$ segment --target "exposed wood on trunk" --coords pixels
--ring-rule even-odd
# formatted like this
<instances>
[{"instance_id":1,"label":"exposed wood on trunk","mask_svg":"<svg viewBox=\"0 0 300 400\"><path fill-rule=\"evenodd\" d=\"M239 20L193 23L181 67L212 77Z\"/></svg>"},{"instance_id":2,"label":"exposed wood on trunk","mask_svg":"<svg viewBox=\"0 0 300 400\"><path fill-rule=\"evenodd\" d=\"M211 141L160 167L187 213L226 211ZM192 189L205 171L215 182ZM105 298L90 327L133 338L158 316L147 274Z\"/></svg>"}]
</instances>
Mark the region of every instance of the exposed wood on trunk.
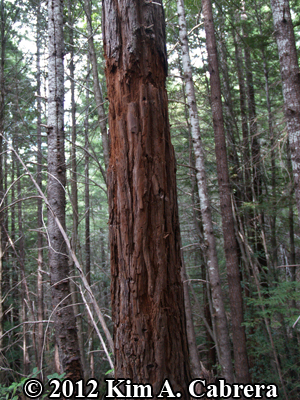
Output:
<instances>
[{"instance_id":1,"label":"exposed wood on trunk","mask_svg":"<svg viewBox=\"0 0 300 400\"><path fill-rule=\"evenodd\" d=\"M165 378L169 379L175 392L180 391L185 399L190 398L187 391L190 374L184 305L183 287L181 279L180 235L178 218L174 150L171 143L165 84L167 68L164 13L161 0L154 2L133 2L129 0L103 0L103 25L107 83L110 106L109 120L111 143L111 151L108 178L110 217L109 221L111 246L112 296L112 312L114 324L115 364L115 378L131 378L135 382L152 384L155 398Z\"/></svg>"},{"instance_id":2,"label":"exposed wood on trunk","mask_svg":"<svg viewBox=\"0 0 300 400\"><path fill-rule=\"evenodd\" d=\"M67 378L78 380L82 378L82 372L76 326L76 322L71 303L69 281L68 257L66 253L66 244L55 217L57 217L61 225L65 230L65 196L66 170L64 148L64 121L63 117L64 83L63 55L64 51L63 28L63 0L48 0L49 60L48 68L49 82L48 113L48 201L51 208L48 212L49 263L50 267L52 304L54 311L54 322L56 338L59 349L60 361Z\"/></svg>"},{"instance_id":3,"label":"exposed wood on trunk","mask_svg":"<svg viewBox=\"0 0 300 400\"><path fill-rule=\"evenodd\" d=\"M250 378L247 353L245 329L243 325L243 305L239 266L239 262L237 244L234 228L234 222L232 210L231 195L227 158L221 95L221 86L219 72L217 47L214 29L214 25L211 0L202 0L202 8L206 37L206 43L210 76L211 90L211 100L213 123L215 138L215 147L217 163L217 169L220 198L224 246L226 262L232 325L232 330L233 346L235 365L236 382L246 384L250 382Z\"/></svg>"}]
</instances>

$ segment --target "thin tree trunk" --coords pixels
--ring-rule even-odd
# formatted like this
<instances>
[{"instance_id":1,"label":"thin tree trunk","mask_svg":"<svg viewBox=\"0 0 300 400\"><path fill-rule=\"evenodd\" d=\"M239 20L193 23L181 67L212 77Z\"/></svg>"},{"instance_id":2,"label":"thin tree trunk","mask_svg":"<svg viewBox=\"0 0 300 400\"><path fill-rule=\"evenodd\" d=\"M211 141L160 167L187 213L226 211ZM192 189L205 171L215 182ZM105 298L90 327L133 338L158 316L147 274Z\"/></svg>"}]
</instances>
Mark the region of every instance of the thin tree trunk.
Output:
<instances>
[{"instance_id":1,"label":"thin tree trunk","mask_svg":"<svg viewBox=\"0 0 300 400\"><path fill-rule=\"evenodd\" d=\"M270 342L275 364L282 387L284 394L285 400L289 400L287 396L285 386L277 352L273 339L271 330L269 322L266 316L266 311L264 305L263 298L261 292L261 284L259 278L259 265L255 258L254 259L255 263L251 262L253 258L250 253L250 247L245 236L241 222L239 217L237 213L234 223L237 224L236 219L238 219L239 229L242 239L244 243L243 247L240 239L241 250L244 255L245 260L245 264L249 264L251 267L259 299L261 303L260 307L264 316L263 318Z\"/></svg>"},{"instance_id":2,"label":"thin tree trunk","mask_svg":"<svg viewBox=\"0 0 300 400\"><path fill-rule=\"evenodd\" d=\"M298 212L298 218L300 223L300 138L300 74L292 20L291 17L289 2L288 0L271 0L271 5L272 9L275 33L278 49L283 94L285 109L285 117L288 131L295 186L296 199Z\"/></svg>"},{"instance_id":3,"label":"thin tree trunk","mask_svg":"<svg viewBox=\"0 0 300 400\"><path fill-rule=\"evenodd\" d=\"M75 254L77 253L78 237L78 199L77 176L76 140L77 135L76 128L76 113L75 90L75 78L74 74L75 70L74 59L74 49L73 26L73 13L71 0L68 0L68 20L70 28L69 33L70 55L71 59L69 65L71 93L71 167L71 200L73 213L72 214L73 218L72 241L73 250ZM72 295L72 299L78 335L81 362L84 373L86 371L85 364L84 339L82 329L82 320L78 302L78 292L75 283L72 278L70 281L70 288ZM73 275L76 275L76 269L72 258L70 261L70 270Z\"/></svg>"},{"instance_id":4,"label":"thin tree trunk","mask_svg":"<svg viewBox=\"0 0 300 400\"><path fill-rule=\"evenodd\" d=\"M197 173L198 190L199 194L204 231L205 240L206 238L209 278L211 286L213 306L213 312L215 323L218 348L219 360L222 370L222 374L228 383L233 383L233 370L231 358L231 352L227 322L222 294L216 248L216 243L213 228L210 204L209 200L202 143L201 141L198 114L194 86L192 76L192 72L188 45L186 24L184 12L184 8L182 0L177 0L177 6L180 31L179 30L182 53L182 60L186 86L186 92L189 108L190 119Z\"/></svg>"},{"instance_id":5,"label":"thin tree trunk","mask_svg":"<svg viewBox=\"0 0 300 400\"><path fill-rule=\"evenodd\" d=\"M4 134L4 116L5 94L4 87L5 83L4 76L5 54L6 39L5 36L5 25L4 4L4 0L1 0L1 24L0 31L1 35L0 40L1 49L0 58L0 201L2 201L4 195L3 188L3 139L2 135ZM1 350L0 359L0 366L4 366L4 355L2 354L3 344L3 338L2 340L3 332L4 315L3 308L3 288L4 284L3 263L3 236L3 211L0 214L0 352Z\"/></svg>"},{"instance_id":6,"label":"thin tree trunk","mask_svg":"<svg viewBox=\"0 0 300 400\"><path fill-rule=\"evenodd\" d=\"M15 248L14 244L9 237L9 234L5 227L5 233L8 238L18 260L21 272L22 284L23 304L27 306L30 312L30 317L32 321L35 321L35 317L33 305L30 296L25 270L25 240L23 230L22 202L20 200L17 205L18 217L18 228L19 238L18 243L19 251ZM35 361L34 365L38 368L39 364L38 350L36 342L36 324L34 324L32 328L32 333L31 337L34 356ZM17 180L17 195L19 201L21 197L21 180L19 179L21 174L20 171L20 164L16 162ZM27 313L25 308L23 312L23 316L27 321ZM16 138L16 150L18 153L18 142L19 138ZM25 335L26 336L26 327L24 327ZM18 89L16 89L17 95L18 99ZM26 337L24 339L26 343Z\"/></svg>"},{"instance_id":7,"label":"thin tree trunk","mask_svg":"<svg viewBox=\"0 0 300 400\"><path fill-rule=\"evenodd\" d=\"M237 73L239 85L239 91L240 107L241 117L242 139L243 169L244 167L244 187L245 185L244 194L244 201L249 203L252 201L251 188L250 158L249 138L248 123L246 101L246 91L243 70L241 46L241 42L238 33L234 36L235 50L235 54L237 69ZM238 19L238 15L236 12L236 16ZM248 218L245 219L248 220Z\"/></svg>"},{"instance_id":8,"label":"thin tree trunk","mask_svg":"<svg viewBox=\"0 0 300 400\"><path fill-rule=\"evenodd\" d=\"M167 105L168 101L165 86L167 70L165 25L162 1L150 2L133 2L129 0L103 0L103 27L108 95L110 102L109 120L110 124L111 150L108 178L110 217L111 262L112 280L111 286L115 352L115 377L131 378L135 382L152 384L155 399L165 378L169 379L175 392L180 391L184 399L189 399L188 386L191 375L190 371L184 307L184 296L181 275L180 237L177 202L174 149L171 144Z\"/></svg>"},{"instance_id":9,"label":"thin tree trunk","mask_svg":"<svg viewBox=\"0 0 300 400\"><path fill-rule=\"evenodd\" d=\"M222 85L224 100L224 105L225 117L224 119L227 142L229 149L230 174L230 180L232 183L237 204L241 206L243 202L243 190L241 187L241 183L243 179L243 172L239 162L238 151L240 147L238 126L234 110L232 96L231 97L230 79L228 67L228 60L224 34L224 24L223 17L221 14L221 25L219 29L219 34L220 38L218 41L220 52L220 65L222 73Z\"/></svg>"},{"instance_id":10,"label":"thin tree trunk","mask_svg":"<svg viewBox=\"0 0 300 400\"><path fill-rule=\"evenodd\" d=\"M84 7L87 19L88 42L89 48L90 58L92 67L93 83L94 94L97 108L98 117L98 121L102 137L104 159L105 165L105 170L107 171L109 160L109 142L107 128L107 117L105 112L102 91L99 79L97 58L95 50L93 35L92 21L91 14L91 4L90 0L84 0Z\"/></svg>"},{"instance_id":11,"label":"thin tree trunk","mask_svg":"<svg viewBox=\"0 0 300 400\"><path fill-rule=\"evenodd\" d=\"M91 253L90 230L90 204L89 181L89 106L89 97L90 75L90 58L88 54L87 61L87 71L86 88L87 86L86 95L86 108L84 125L85 135L85 272L87 281L90 286L91 284ZM90 377L93 378L94 376L94 365L93 342L93 334L94 330L92 322L89 317L88 326L88 353L90 373Z\"/></svg>"},{"instance_id":12,"label":"thin tree trunk","mask_svg":"<svg viewBox=\"0 0 300 400\"><path fill-rule=\"evenodd\" d=\"M30 371L30 360L28 352L27 333L27 325L24 323L23 326L23 344L22 348L23 352L23 372L24 376L28 376ZM23 299L22 304L22 322L26 322L27 320L26 306L25 299Z\"/></svg>"},{"instance_id":13,"label":"thin tree trunk","mask_svg":"<svg viewBox=\"0 0 300 400\"><path fill-rule=\"evenodd\" d=\"M250 382L250 378L247 353L245 329L243 325L243 303L239 267L237 243L234 230L234 222L232 210L231 195L227 159L223 115L222 111L221 86L219 72L217 48L214 27L212 8L210 0L202 0L202 9L204 20L210 77L211 89L211 101L215 139L215 147L217 162L217 169L221 208L223 233L224 246L226 262L230 304L232 320L232 333L236 378L237 382L246 384Z\"/></svg>"},{"instance_id":14,"label":"thin tree trunk","mask_svg":"<svg viewBox=\"0 0 300 400\"><path fill-rule=\"evenodd\" d=\"M261 202L262 188L262 180L261 161L260 146L258 138L257 118L256 109L255 92L254 87L252 67L251 56L247 42L244 47L244 53L246 73L247 92L248 100L249 119L250 131L251 156L252 172L252 197L251 201L259 205ZM268 266L266 253L264 247L262 238L263 234L261 231L263 227L262 223L260 226L255 222L260 218L263 223L264 217L263 213L260 208L257 213L258 213L259 218L256 218L255 212L250 211L250 238L258 257L259 262L262 267ZM247 17L245 10L245 2L242 0L242 6L244 10L242 25L243 35L247 40L248 36L247 26L244 21Z\"/></svg>"},{"instance_id":15,"label":"thin tree trunk","mask_svg":"<svg viewBox=\"0 0 300 400\"><path fill-rule=\"evenodd\" d=\"M248 103L249 119L250 131L252 159L253 181L253 188L255 195L255 199L253 200L259 201L261 193L262 184L261 183L260 158L260 146L258 140L257 133L258 135L257 121L256 106L252 67L251 57L248 45L245 43L244 50L246 77L247 89ZM242 22L243 34L244 38L248 38L247 28L243 19ZM247 18L244 12L243 18Z\"/></svg>"},{"instance_id":16,"label":"thin tree trunk","mask_svg":"<svg viewBox=\"0 0 300 400\"><path fill-rule=\"evenodd\" d=\"M4 331L3 328L3 316L4 318L3 311L3 297L2 293L3 273L3 258L2 245L1 247L2 241L2 230L0 226L0 366L3 367L4 365L3 343L3 335ZM1 375L1 377L1 383L3 380Z\"/></svg>"},{"instance_id":17,"label":"thin tree trunk","mask_svg":"<svg viewBox=\"0 0 300 400\"><path fill-rule=\"evenodd\" d=\"M200 359L196 343L196 337L195 332L192 315L192 310L189 292L189 284L184 261L183 254L181 251L182 263L182 269L181 274L183 283L185 308L187 328L187 334L189 349L191 368L192 374L195 379L199 378L201 375Z\"/></svg>"},{"instance_id":18,"label":"thin tree trunk","mask_svg":"<svg viewBox=\"0 0 300 400\"><path fill-rule=\"evenodd\" d=\"M41 31L40 33L41 25L41 4L39 0L37 11L36 41L37 51L37 58L36 62L37 72L37 148L37 183L41 189L42 187L42 148L41 125L42 106L41 103L41 72L40 65ZM43 261L43 235L41 230L43 229L42 200L40 197L38 201L37 219L38 223L38 260L37 283L37 315L38 321L44 321L43 293L43 279L42 275ZM38 364L40 369L42 368L43 360L43 346L44 336L43 323L41 322L38 326L38 353L39 357Z\"/></svg>"},{"instance_id":19,"label":"thin tree trunk","mask_svg":"<svg viewBox=\"0 0 300 400\"><path fill-rule=\"evenodd\" d=\"M216 364L216 357L217 355L214 336L211 335L210 331L206 328L206 346L208 354L207 357L207 367L210 371ZM210 310L211 296L210 286L207 284L203 286L203 300L204 312L203 310L204 317L210 329L212 325L212 318ZM202 269L202 279L207 281L207 272L203 265Z\"/></svg>"},{"instance_id":20,"label":"thin tree trunk","mask_svg":"<svg viewBox=\"0 0 300 400\"><path fill-rule=\"evenodd\" d=\"M52 212L53 219L57 226L67 247L69 254L72 258L79 273L81 280L96 313L106 337L109 343L110 350L113 352L114 347L112 338L104 319L103 315L99 307L88 283L85 275L71 246L71 244L65 230L56 214L52 208L49 201L46 197L43 192L37 184L36 181L16 151L10 146L11 150L13 150L17 158L38 191L44 202L47 206L48 210ZM103 346L105 351L106 351L108 360L111 361L105 346ZM82 289L81 291L82 295L83 295Z\"/></svg>"},{"instance_id":21,"label":"thin tree trunk","mask_svg":"<svg viewBox=\"0 0 300 400\"><path fill-rule=\"evenodd\" d=\"M55 218L56 216L65 231L65 196L66 170L64 148L64 111L63 107L64 91L64 78L63 55L64 51L63 30L63 0L48 0L49 58L49 66L48 70L49 78L48 113L48 201L51 207L48 211L49 264L50 268L52 304L54 311L54 323L56 339L59 349L60 361L67 378L78 380L83 377L76 327L76 322L71 303L69 281L68 257L66 253L66 244Z\"/></svg>"},{"instance_id":22,"label":"thin tree trunk","mask_svg":"<svg viewBox=\"0 0 300 400\"><path fill-rule=\"evenodd\" d=\"M272 118L271 103L269 87L268 68L267 64L267 60L264 49L262 49L262 55L264 71L265 81L265 86L267 106L268 116L269 134L271 149L271 175L272 197L272 203L271 228L271 241L272 261L275 269L277 265L277 250L276 227L276 214L277 194L276 179L275 146L275 142L273 125Z\"/></svg>"},{"instance_id":23,"label":"thin tree trunk","mask_svg":"<svg viewBox=\"0 0 300 400\"><path fill-rule=\"evenodd\" d=\"M294 186L294 182L293 179L290 183L291 187L290 189L289 210L289 230L290 252L290 264L295 266L296 262L295 239L294 230L294 213L293 208ZM289 140L287 137L286 149L287 155L287 168L291 178L292 180L293 168L291 158L291 154ZM297 280L296 279L296 269L294 266L292 269L293 281Z\"/></svg>"}]
</instances>

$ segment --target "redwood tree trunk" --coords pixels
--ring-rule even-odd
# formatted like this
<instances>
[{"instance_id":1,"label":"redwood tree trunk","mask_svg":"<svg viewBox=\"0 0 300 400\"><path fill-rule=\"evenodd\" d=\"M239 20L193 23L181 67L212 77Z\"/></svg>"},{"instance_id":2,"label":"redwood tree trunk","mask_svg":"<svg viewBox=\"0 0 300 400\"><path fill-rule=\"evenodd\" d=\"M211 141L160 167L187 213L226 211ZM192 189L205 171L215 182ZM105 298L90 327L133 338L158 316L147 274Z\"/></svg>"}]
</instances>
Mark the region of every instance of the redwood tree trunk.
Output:
<instances>
[{"instance_id":1,"label":"redwood tree trunk","mask_svg":"<svg viewBox=\"0 0 300 400\"><path fill-rule=\"evenodd\" d=\"M66 170L64 148L64 120L63 116L64 110L63 106L64 96L64 78L63 55L64 50L63 31L63 0L48 0L49 66L48 70L49 76L48 117L48 170L49 174L48 189L48 199L51 209L48 210L49 263L50 267L52 303L54 311L54 322L56 339L59 349L60 361L67 378L77 380L82 378L82 372L76 327L76 323L71 302L68 274L68 257L66 253L66 244L54 218L54 213L65 230L65 192Z\"/></svg>"},{"instance_id":2,"label":"redwood tree trunk","mask_svg":"<svg viewBox=\"0 0 300 400\"><path fill-rule=\"evenodd\" d=\"M111 142L111 149L108 179L110 214L111 265L112 277L112 313L114 322L115 378L131 378L135 382L153 384L155 399L165 378L169 379L175 391L180 391L184 399L190 398L187 391L190 374L183 292L181 277L180 237L178 217L174 152L171 142L168 115L168 102L165 84L167 69L164 14L161 0L155 3L125 0L103 0L103 25L108 95L110 101L109 118Z\"/></svg>"},{"instance_id":3,"label":"redwood tree trunk","mask_svg":"<svg viewBox=\"0 0 300 400\"><path fill-rule=\"evenodd\" d=\"M245 329L243 325L243 310L242 293L240 279L238 251L234 228L234 222L232 210L231 193L227 160L224 126L221 95L221 86L219 74L217 48L215 36L211 0L202 0L202 8L204 19L204 23L206 34L206 43L209 67L211 87L211 99L215 140L215 147L217 162L217 169L221 208L224 246L225 253L229 291L229 296L232 319L232 326L233 344L235 364L236 382L245 384L250 382L250 378L247 355Z\"/></svg>"},{"instance_id":4,"label":"redwood tree trunk","mask_svg":"<svg viewBox=\"0 0 300 400\"><path fill-rule=\"evenodd\" d=\"M273 15L274 25L279 55L283 94L285 107L285 116L288 130L295 185L295 189L298 212L298 218L300 223L300 76L295 39L288 0L271 0L272 11Z\"/></svg>"}]
</instances>

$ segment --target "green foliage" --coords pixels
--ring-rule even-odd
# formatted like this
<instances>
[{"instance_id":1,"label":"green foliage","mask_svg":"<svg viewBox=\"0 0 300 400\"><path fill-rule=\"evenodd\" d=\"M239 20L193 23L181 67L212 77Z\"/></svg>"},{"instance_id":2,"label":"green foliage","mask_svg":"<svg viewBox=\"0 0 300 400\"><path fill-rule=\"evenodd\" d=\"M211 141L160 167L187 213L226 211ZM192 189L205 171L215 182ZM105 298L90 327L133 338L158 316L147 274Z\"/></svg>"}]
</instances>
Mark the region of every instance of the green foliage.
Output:
<instances>
[{"instance_id":1,"label":"green foliage","mask_svg":"<svg viewBox=\"0 0 300 400\"><path fill-rule=\"evenodd\" d=\"M0 400L17 400L19 399L19 395L23 392L23 386L25 382L29 379L37 377L39 375L39 371L35 367L32 372L28 377L24 377L19 381L13 382L10 386L6 387L0 384Z\"/></svg>"},{"instance_id":2,"label":"green foliage","mask_svg":"<svg viewBox=\"0 0 300 400\"><path fill-rule=\"evenodd\" d=\"M221 79L228 79L232 104L231 115L227 112L228 100L223 86L224 116L227 126L228 159L234 197L238 204L237 214L241 221L252 257L256 263L265 256L265 249L256 245L264 234L270 267L262 265L260 271L262 300L258 295L248 260L241 259L248 351L253 382L279 382L269 337L265 325L265 318L269 323L276 351L279 357L285 382L293 400L298 396L300 371L298 341L300 323L292 329L299 312L300 292L299 283L292 281L286 270L274 268L284 260L291 258L290 230L292 213L296 249L300 246L292 178L287 163L287 145L277 49L269 3L256 0L246 1L244 11L241 3L221 0L214 4L214 16L219 50L223 49L226 56L220 67ZM195 295L192 300L196 333L201 359L207 367L209 360L209 351L214 345L207 333L196 300L208 319L209 313L207 278L200 205L198 197L195 166L179 45L176 1L167 1L165 6L167 37L167 49L169 53L169 75L167 83L172 140L177 158L177 180L179 211L184 258ZM86 109L89 116L89 183L91 230L91 279L93 292L101 308L110 316L110 278L109 265L107 188L99 167L104 167L103 150L91 82L87 81L87 56L88 52L85 17L81 2L71 2L75 27L74 31L77 122L77 172L79 217L78 242L78 257L83 267L85 263L85 208L84 121ZM36 177L36 133L37 111L36 103L35 36L36 2L7 1L5 5L6 30L4 135L17 147L32 174ZM3 338L7 365L12 372L4 376L0 391L0 400L16 400L25 379L18 380L22 369L22 351L20 340L23 334L22 318L30 318L21 314L23 297L19 260L21 236L25 239L25 272L31 298L36 306L37 234L36 192L28 176L21 176L21 198L30 198L22 202L23 233L18 231L17 206L5 208L8 231L15 243L16 254L7 246L7 258L3 259L4 281L3 288L5 318L3 326L5 332L12 332ZM223 290L229 325L232 318L228 304L228 290L218 189L210 99L209 77L200 1L184 0L189 33L189 40L200 125ZM246 167L253 178L253 165L244 166L244 146L241 128L240 90L237 71L236 40L238 36L241 49L243 78L246 86L245 48L250 52L256 104L257 137L260 145L262 178L260 198L244 201ZM105 98L106 94L103 51L101 37L101 2L93 2L92 18L99 76ZM47 332L45 351L45 374L49 378L63 379L63 375L53 374L54 334L50 323ZM43 267L45 320L52 312L47 253L47 234L43 229L45 246ZM41 21L42 85L47 86L47 34L46 30L47 10L43 4ZM70 170L70 154L71 130L69 114L70 104L69 81L66 77L65 110L66 161ZM10 186L16 178L16 166L11 153L3 149L6 187ZM300 39L300 1L292 0L291 5L297 45ZM95 357L95 370L98 377L113 373L104 357ZM43 191L47 190L47 135L43 128ZM68 235L72 237L73 221L73 208L70 199L67 195L66 220ZM272 146L265 88L266 71L269 85L273 134ZM79 304L86 347L88 342L88 322L84 307ZM33 328L29 323L25 328L29 343L28 356L33 366L34 354L31 341ZM66 48L65 65L68 72L70 46L68 40L70 27L65 25ZM273 257L271 221L276 221L276 261ZM10 188L4 203L4 208L18 199L16 184L14 197ZM47 102L43 99L42 123L46 124ZM255 232L250 233L245 222L250 215ZM70 193L71 171L68 170L66 193ZM275 187L273 192L272 157L275 161ZM214 360L210 366L219 375L220 367ZM98 338L94 338L94 350L102 349ZM265 71L262 63L263 51L267 62ZM45 208L43 215L45 227L47 223L47 213ZM250 156L253 137L249 137ZM65 7L65 22L69 18ZM30 376L38 376L35 369ZM107 112L109 104L106 99L105 106ZM108 324L112 329L112 321L108 319ZM228 70L227 77L224 68L225 64ZM87 99L86 86L90 91ZM245 27L247 36L241 31ZM244 19L236 18L242 14Z\"/></svg>"}]
</instances>

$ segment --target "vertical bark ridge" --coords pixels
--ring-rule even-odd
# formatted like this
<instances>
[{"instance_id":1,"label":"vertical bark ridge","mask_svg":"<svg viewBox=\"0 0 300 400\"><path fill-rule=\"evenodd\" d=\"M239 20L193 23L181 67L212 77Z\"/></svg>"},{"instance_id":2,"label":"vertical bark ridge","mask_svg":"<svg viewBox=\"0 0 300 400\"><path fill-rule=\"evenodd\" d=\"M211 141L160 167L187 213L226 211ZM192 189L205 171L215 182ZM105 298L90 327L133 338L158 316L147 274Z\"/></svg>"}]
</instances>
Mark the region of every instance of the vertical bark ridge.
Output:
<instances>
[{"instance_id":1,"label":"vertical bark ridge","mask_svg":"<svg viewBox=\"0 0 300 400\"><path fill-rule=\"evenodd\" d=\"M103 0L103 25L107 83L110 102L109 118L111 142L111 151L108 178L110 213L111 266L112 276L112 312L114 321L115 367L115 378L131 378L136 382L152 383L155 396L164 379L168 378L175 391L180 391L184 398L188 398L187 390L190 374L185 322L183 290L181 278L180 237L178 218L174 151L171 144L165 84L167 70L164 17L162 5L138 1Z\"/></svg>"}]
</instances>

